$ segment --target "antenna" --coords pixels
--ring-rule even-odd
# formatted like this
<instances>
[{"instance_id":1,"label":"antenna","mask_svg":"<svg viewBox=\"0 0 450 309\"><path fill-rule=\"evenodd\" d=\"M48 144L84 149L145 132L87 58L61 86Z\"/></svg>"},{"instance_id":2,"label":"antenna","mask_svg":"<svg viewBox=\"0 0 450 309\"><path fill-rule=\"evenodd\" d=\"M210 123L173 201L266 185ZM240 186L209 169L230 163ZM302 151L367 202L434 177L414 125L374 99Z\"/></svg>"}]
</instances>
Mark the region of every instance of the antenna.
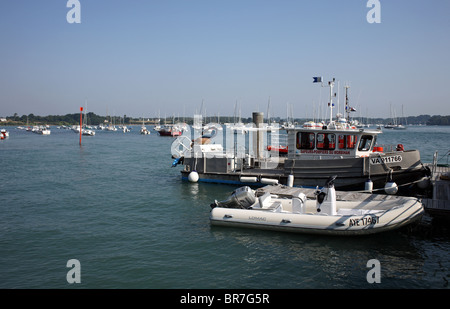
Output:
<instances>
[{"instance_id":1,"label":"antenna","mask_svg":"<svg viewBox=\"0 0 450 309\"><path fill-rule=\"evenodd\" d=\"M270 105L271 101L269 100L271 100L270 95L268 100L267 115L267 123L270 124L271 120L270 109Z\"/></svg>"},{"instance_id":2,"label":"antenna","mask_svg":"<svg viewBox=\"0 0 450 309\"><path fill-rule=\"evenodd\" d=\"M347 122L351 121L350 120L349 118L350 110L348 104L348 89L351 87L347 84L344 86L345 90L345 111L347 115Z\"/></svg>"},{"instance_id":3,"label":"antenna","mask_svg":"<svg viewBox=\"0 0 450 309\"><path fill-rule=\"evenodd\" d=\"M328 84L330 88L330 100L329 104L330 110L330 124L332 121L332 112L333 104L332 100L333 96L333 89L335 82L335 78L333 78L333 80L328 82Z\"/></svg>"}]
</instances>

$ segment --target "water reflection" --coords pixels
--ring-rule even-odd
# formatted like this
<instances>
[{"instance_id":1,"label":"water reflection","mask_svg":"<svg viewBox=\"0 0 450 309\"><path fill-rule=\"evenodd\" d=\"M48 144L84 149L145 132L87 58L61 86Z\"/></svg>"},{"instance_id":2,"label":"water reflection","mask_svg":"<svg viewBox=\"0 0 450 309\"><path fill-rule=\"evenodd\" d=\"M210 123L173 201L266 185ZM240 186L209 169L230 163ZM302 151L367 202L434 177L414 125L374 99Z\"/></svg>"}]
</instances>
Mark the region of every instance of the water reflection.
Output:
<instances>
[{"instance_id":1,"label":"water reflection","mask_svg":"<svg viewBox=\"0 0 450 309\"><path fill-rule=\"evenodd\" d=\"M308 235L219 227L212 227L211 232L214 238L222 243L230 242L237 246L244 248L241 261L246 279L246 283L250 285L261 286L258 278L266 276L276 278L280 272L284 274L284 278L280 281L269 280L267 284L263 283L265 288L398 288L410 287L414 288L445 287L449 272L448 260L430 264L428 255L434 250L423 243L420 239L404 230L388 232L383 234L358 237L340 237ZM378 259L381 264L381 284L375 286L368 283L366 277L369 270L366 263L371 259ZM448 252L448 241L447 245L440 249ZM440 271L442 275L436 274L436 271ZM436 252L439 256L443 253Z\"/></svg>"},{"instance_id":2,"label":"water reflection","mask_svg":"<svg viewBox=\"0 0 450 309\"><path fill-rule=\"evenodd\" d=\"M191 213L183 218L194 224L200 238L208 239L208 247L205 251L211 254L211 263L229 271L223 273L217 270L217 275L221 277L223 286L239 288L419 288L446 288L450 277L450 264L447 258L450 247L449 235L445 228L437 228L433 231L437 224L431 224L429 217L423 219L420 224L394 231L358 237L343 237L310 235L214 226L209 225L209 205L215 198L229 195L236 188L232 186L220 186L212 184L181 182L179 194L183 201L183 207L191 209ZM381 265L381 284L369 284L366 277L369 270L366 263L372 259L377 259Z\"/></svg>"}]
</instances>

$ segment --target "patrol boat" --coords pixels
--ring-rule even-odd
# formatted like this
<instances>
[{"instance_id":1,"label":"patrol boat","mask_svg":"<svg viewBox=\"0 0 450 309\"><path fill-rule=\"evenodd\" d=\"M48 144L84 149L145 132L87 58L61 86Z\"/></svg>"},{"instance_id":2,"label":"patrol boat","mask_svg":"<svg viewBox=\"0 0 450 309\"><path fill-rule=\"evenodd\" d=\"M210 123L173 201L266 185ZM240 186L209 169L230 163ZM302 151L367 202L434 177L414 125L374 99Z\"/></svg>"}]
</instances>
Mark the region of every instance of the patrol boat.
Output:
<instances>
[{"instance_id":1,"label":"patrol boat","mask_svg":"<svg viewBox=\"0 0 450 309\"><path fill-rule=\"evenodd\" d=\"M253 127L248 129L246 138L236 134L231 126L227 126L221 131L217 130L218 135L207 142L198 143L198 139L193 138L188 131L172 143L172 155L175 160L173 166L180 164L184 165L181 175L184 180L240 185L263 186L269 184L281 184L313 188L319 183L324 183L330 175L339 175L335 183L336 190L350 190L383 191L390 194L395 194L400 190L416 191L429 185L430 170L421 162L419 150L409 150L401 144L385 146L377 146L377 136L383 132L376 129L358 128L351 124L348 117L337 114L335 119L331 118L328 124L308 122L301 127L291 127L283 128L287 133L287 141L285 145L273 141L273 134L281 131L263 123L263 113L253 113ZM282 154L280 149L287 150L287 155ZM245 145L237 145L240 140L244 141ZM332 104L330 104L330 115L332 115ZM272 138L268 137L270 132Z\"/></svg>"}]
</instances>

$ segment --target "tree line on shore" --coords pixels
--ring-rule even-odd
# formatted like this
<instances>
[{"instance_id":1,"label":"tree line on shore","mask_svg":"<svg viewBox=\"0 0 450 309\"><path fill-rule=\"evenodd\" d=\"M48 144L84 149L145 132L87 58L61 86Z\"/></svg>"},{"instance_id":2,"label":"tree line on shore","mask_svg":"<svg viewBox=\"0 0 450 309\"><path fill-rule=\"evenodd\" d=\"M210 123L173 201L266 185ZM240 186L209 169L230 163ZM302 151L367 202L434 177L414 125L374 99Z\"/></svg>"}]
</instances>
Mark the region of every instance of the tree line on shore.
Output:
<instances>
[{"instance_id":1,"label":"tree line on shore","mask_svg":"<svg viewBox=\"0 0 450 309\"><path fill-rule=\"evenodd\" d=\"M13 116L6 116L6 124L13 125L37 125L41 124L58 125L75 125L80 123L80 113L61 115L40 116L32 114L19 116L16 112ZM95 125L107 123L120 124L142 124L143 119L124 116L101 116L90 112L83 116L87 124ZM432 116L428 115L414 116L404 117L398 122L402 124L419 125L450 125L450 115L444 116L436 115ZM169 124L179 122L185 122L188 124L193 124L193 118L189 117L177 118L172 117L163 119L149 118L144 118L145 124L154 124L158 123L163 124ZM353 117L352 119L364 124L385 124L392 123L392 118L367 118ZM216 122L223 123L233 123L237 121L235 116L222 116L218 118L217 116L209 116L202 119L206 123L212 123ZM287 120L279 117L275 117L270 119L281 124ZM292 120L300 124L312 119L303 119L297 118ZM244 123L248 123L252 122L252 117L239 119Z\"/></svg>"}]
</instances>

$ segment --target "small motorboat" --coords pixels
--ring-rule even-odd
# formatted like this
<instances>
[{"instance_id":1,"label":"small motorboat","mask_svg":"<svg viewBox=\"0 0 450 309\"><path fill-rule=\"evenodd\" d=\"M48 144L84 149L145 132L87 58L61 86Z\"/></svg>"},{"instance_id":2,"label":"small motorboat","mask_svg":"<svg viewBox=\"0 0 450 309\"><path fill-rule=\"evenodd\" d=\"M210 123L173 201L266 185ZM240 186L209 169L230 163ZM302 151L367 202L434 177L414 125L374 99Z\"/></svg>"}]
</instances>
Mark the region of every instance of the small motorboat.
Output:
<instances>
[{"instance_id":1,"label":"small motorboat","mask_svg":"<svg viewBox=\"0 0 450 309\"><path fill-rule=\"evenodd\" d=\"M360 193L351 195L351 198L343 199L338 199L334 186L335 176L328 178L326 185L321 190L313 188L315 198L307 198L307 194L300 192L290 196L282 196L271 194L269 190L258 196L257 192L247 186L239 188L233 192L229 198L221 202L215 201L211 206L210 221L212 225L255 228L303 233L338 235L360 235L377 233L399 228L420 219L424 212L423 204L416 198L410 197L384 195L379 197L375 194Z\"/></svg>"},{"instance_id":2,"label":"small motorboat","mask_svg":"<svg viewBox=\"0 0 450 309\"><path fill-rule=\"evenodd\" d=\"M150 134L150 132L146 127L145 125L142 125L140 130L140 134L146 135Z\"/></svg>"},{"instance_id":3,"label":"small motorboat","mask_svg":"<svg viewBox=\"0 0 450 309\"><path fill-rule=\"evenodd\" d=\"M95 136L95 131L90 129L82 129L82 135L89 136Z\"/></svg>"}]
</instances>

